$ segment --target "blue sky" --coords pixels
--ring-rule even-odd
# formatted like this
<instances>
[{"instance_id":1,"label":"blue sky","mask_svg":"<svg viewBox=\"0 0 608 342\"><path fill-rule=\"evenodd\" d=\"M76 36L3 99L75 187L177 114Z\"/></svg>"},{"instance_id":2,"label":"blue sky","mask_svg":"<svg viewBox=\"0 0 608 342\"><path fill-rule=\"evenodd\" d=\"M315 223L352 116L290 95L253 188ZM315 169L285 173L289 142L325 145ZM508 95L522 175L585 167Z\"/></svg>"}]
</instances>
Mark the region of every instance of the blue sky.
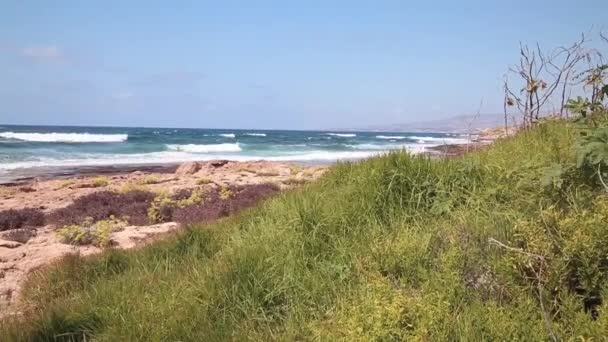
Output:
<instances>
[{"instance_id":1,"label":"blue sky","mask_svg":"<svg viewBox=\"0 0 608 342\"><path fill-rule=\"evenodd\" d=\"M104 125L230 128L279 128L302 129L354 127L428 120L476 112L483 98L482 113L499 113L502 107L501 79L506 69L517 61L519 41L536 42L548 47L573 42L583 31L607 29L608 0L554 1L324 1L94 1L46 1L4 0L0 8L0 123L27 124Z\"/></svg>"}]
</instances>

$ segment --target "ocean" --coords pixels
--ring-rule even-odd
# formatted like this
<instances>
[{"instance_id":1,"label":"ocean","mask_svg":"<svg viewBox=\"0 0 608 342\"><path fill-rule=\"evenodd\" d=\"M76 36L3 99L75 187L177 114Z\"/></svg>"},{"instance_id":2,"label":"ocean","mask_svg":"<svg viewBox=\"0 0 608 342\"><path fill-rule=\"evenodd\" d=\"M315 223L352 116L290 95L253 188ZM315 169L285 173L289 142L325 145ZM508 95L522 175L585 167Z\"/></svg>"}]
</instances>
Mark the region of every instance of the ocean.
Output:
<instances>
[{"instance_id":1,"label":"ocean","mask_svg":"<svg viewBox=\"0 0 608 342\"><path fill-rule=\"evenodd\" d=\"M404 149L413 153L422 153L430 147L442 144L455 144L468 142L466 136L458 134L432 133L362 132L262 130L159 128L83 127L37 126L18 126L0 125L0 180L15 179L21 176L35 174L37 170L118 165L163 164L197 160L225 159L239 161L261 160L321 163L365 158L391 150Z\"/></svg>"}]
</instances>

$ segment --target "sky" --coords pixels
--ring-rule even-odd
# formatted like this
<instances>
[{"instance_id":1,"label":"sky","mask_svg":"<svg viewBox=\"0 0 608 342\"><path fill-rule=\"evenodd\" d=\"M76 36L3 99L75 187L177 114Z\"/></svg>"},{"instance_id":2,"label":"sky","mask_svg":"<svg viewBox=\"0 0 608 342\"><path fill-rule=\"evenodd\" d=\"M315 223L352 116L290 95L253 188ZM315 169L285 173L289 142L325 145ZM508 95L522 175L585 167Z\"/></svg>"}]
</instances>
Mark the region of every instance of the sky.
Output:
<instances>
[{"instance_id":1,"label":"sky","mask_svg":"<svg viewBox=\"0 0 608 342\"><path fill-rule=\"evenodd\" d=\"M499 114L502 109L502 78L509 66L517 62L519 41L550 47L567 44L579 38L584 31L608 29L608 0L470 1L431 0L421 1L315 1L138 1L51 1L3 0L0 9L0 124L145 126L163 127L313 129L362 127L430 120L478 112Z\"/></svg>"}]
</instances>

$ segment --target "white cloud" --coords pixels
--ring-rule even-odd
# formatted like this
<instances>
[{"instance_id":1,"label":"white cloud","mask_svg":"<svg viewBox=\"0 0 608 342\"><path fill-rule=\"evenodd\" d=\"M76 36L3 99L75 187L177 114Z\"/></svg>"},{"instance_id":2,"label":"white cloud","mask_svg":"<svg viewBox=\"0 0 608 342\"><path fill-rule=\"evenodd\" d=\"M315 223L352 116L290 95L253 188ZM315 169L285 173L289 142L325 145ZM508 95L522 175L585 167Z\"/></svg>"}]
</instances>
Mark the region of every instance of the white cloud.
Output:
<instances>
[{"instance_id":1,"label":"white cloud","mask_svg":"<svg viewBox=\"0 0 608 342\"><path fill-rule=\"evenodd\" d=\"M119 100L126 100L131 98L135 96L134 95L132 92L124 91L126 92L121 92L114 95L113 98Z\"/></svg>"},{"instance_id":2,"label":"white cloud","mask_svg":"<svg viewBox=\"0 0 608 342\"><path fill-rule=\"evenodd\" d=\"M30 46L22 48L20 51L21 56L32 59L40 61L50 61L63 59L64 55L60 48L56 46L50 46Z\"/></svg>"}]
</instances>

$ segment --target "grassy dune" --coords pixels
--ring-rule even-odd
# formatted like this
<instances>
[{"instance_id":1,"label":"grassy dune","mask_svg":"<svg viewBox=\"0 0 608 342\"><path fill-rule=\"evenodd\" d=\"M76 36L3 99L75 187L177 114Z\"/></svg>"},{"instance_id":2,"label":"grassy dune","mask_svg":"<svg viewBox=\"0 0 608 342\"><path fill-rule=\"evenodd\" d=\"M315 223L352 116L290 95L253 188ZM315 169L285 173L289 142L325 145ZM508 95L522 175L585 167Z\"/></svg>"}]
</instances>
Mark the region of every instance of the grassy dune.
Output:
<instances>
[{"instance_id":1,"label":"grassy dune","mask_svg":"<svg viewBox=\"0 0 608 342\"><path fill-rule=\"evenodd\" d=\"M537 340L600 337L608 333L608 314L602 301L608 294L608 199L595 180L573 173L566 176L552 172L559 164L573 160L574 128L566 122L548 122L532 130L495 144L492 148L457 159L436 161L399 152L357 163L340 163L318 182L269 200L257 208L211 225L194 226L176 237L136 251L111 251L92 258L69 257L49 270L34 274L28 283L25 300L30 311L22 321L5 321L0 327L1 340L186 340L207 341L238 340Z\"/></svg>"}]
</instances>

